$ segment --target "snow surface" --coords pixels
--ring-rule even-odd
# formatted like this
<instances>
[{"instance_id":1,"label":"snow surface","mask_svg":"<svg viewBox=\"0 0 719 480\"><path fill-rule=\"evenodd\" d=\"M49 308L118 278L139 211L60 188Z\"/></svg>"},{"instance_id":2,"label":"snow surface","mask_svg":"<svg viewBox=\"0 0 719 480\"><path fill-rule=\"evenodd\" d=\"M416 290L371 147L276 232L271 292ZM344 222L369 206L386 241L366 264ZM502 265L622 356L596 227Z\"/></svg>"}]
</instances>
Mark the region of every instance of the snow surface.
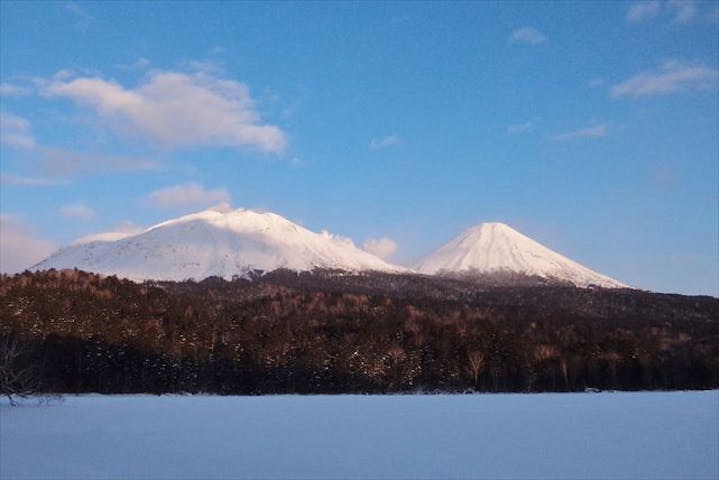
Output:
<instances>
[{"instance_id":1,"label":"snow surface","mask_svg":"<svg viewBox=\"0 0 719 480\"><path fill-rule=\"evenodd\" d=\"M0 405L0 478L85 479L340 478L421 478L688 479L719 478L719 391L702 392L377 396L280 396L258 397L169 396L71 396L61 403L38 407L32 400L14 409L5 402Z\"/></svg>"},{"instance_id":2,"label":"snow surface","mask_svg":"<svg viewBox=\"0 0 719 480\"><path fill-rule=\"evenodd\" d=\"M283 268L299 271L321 268L341 269L351 271L373 270L393 272L407 271L402 267L393 265L355 246L351 240L324 232L318 234L273 213L262 213L240 209L227 212L208 210L163 222L137 234L109 233L85 237L74 244L59 251L31 268L36 270L76 268L97 273L122 277L140 281L148 279L178 281L216 276L230 279L236 275L243 276L254 270L268 271Z\"/></svg>"},{"instance_id":3,"label":"snow surface","mask_svg":"<svg viewBox=\"0 0 719 480\"><path fill-rule=\"evenodd\" d=\"M417 263L414 268L421 273L430 274L473 272L478 273L508 272L519 273L570 282L583 288L592 284L610 288L620 288L626 285L596 272L553 251L503 223L483 223L468 229L457 237Z\"/></svg>"}]
</instances>

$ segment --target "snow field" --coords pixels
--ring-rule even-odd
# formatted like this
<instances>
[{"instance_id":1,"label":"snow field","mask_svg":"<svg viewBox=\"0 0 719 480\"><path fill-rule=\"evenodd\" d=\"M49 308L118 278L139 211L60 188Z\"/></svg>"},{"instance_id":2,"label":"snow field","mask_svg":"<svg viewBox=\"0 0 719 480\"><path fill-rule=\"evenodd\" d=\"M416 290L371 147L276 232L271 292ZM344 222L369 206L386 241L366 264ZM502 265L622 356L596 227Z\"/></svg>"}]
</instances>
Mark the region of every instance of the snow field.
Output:
<instances>
[{"instance_id":1,"label":"snow field","mask_svg":"<svg viewBox=\"0 0 719 480\"><path fill-rule=\"evenodd\" d=\"M719 391L701 392L383 396L274 396L250 397L188 396L71 396L59 403L39 406L32 400L13 408L5 402L0 407L0 478L21 479L299 478L565 478L570 479L719 478Z\"/></svg>"}]
</instances>

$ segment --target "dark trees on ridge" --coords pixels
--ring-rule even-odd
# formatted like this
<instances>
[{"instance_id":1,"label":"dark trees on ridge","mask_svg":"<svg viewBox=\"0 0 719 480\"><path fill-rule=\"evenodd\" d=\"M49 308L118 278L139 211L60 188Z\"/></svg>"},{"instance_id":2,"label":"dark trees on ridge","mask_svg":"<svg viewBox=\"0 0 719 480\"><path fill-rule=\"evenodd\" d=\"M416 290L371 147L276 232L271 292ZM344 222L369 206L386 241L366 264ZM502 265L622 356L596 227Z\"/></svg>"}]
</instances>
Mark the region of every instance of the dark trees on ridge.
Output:
<instances>
[{"instance_id":1,"label":"dark trees on ridge","mask_svg":"<svg viewBox=\"0 0 719 480\"><path fill-rule=\"evenodd\" d=\"M58 392L214 392L223 394L466 391L576 391L586 389L698 389L719 387L719 302L716 298L658 294L629 290L581 289L557 285L489 286L463 279L442 279L412 275L273 272L250 281L210 279L200 282L138 284L79 271L52 271L0 277L0 378L2 394L13 396L36 390Z\"/></svg>"}]
</instances>

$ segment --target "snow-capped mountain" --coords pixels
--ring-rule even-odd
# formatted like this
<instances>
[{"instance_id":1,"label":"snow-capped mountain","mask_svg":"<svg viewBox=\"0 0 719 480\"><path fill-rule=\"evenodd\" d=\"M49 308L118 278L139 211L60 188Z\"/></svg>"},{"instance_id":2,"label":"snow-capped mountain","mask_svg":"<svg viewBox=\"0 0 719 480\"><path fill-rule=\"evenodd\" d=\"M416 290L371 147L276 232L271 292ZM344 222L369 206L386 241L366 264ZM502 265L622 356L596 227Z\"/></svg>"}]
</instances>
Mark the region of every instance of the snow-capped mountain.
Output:
<instances>
[{"instance_id":1,"label":"snow-capped mountain","mask_svg":"<svg viewBox=\"0 0 719 480\"><path fill-rule=\"evenodd\" d=\"M619 288L627 286L613 279L595 272L553 251L503 223L483 223L468 229L451 241L418 262L414 267L418 272L428 274L446 274L469 273L485 274L499 272L517 273L572 283L577 286L584 287L592 284L610 288Z\"/></svg>"},{"instance_id":2,"label":"snow-capped mountain","mask_svg":"<svg viewBox=\"0 0 719 480\"><path fill-rule=\"evenodd\" d=\"M355 246L351 240L324 232L318 234L273 213L262 213L240 209L223 213L211 209L164 222L135 234L109 233L88 236L57 252L32 268L36 270L75 268L92 272L139 280L147 279L180 281L187 279L201 279L213 276L228 278L245 275L252 270L270 271L279 268L301 271L317 268L327 268L354 271L374 270L392 272L402 272L408 269L393 265Z\"/></svg>"}]
</instances>

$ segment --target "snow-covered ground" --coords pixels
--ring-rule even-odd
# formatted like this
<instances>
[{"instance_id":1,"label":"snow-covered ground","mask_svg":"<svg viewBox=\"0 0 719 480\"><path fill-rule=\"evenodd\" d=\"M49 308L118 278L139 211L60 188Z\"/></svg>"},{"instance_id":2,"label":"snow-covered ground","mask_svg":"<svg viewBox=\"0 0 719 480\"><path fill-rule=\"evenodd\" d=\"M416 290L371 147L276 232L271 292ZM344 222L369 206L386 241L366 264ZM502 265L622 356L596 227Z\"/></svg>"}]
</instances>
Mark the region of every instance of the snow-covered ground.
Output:
<instances>
[{"instance_id":1,"label":"snow-covered ground","mask_svg":"<svg viewBox=\"0 0 719 480\"><path fill-rule=\"evenodd\" d=\"M260 478L649 478L719 478L719 391L701 392L503 395L375 396L277 396L255 397L171 396L91 396L67 397L64 402L40 407L31 401L19 407L0 406L0 477L4 479L39 478L45 479Z\"/></svg>"}]
</instances>

